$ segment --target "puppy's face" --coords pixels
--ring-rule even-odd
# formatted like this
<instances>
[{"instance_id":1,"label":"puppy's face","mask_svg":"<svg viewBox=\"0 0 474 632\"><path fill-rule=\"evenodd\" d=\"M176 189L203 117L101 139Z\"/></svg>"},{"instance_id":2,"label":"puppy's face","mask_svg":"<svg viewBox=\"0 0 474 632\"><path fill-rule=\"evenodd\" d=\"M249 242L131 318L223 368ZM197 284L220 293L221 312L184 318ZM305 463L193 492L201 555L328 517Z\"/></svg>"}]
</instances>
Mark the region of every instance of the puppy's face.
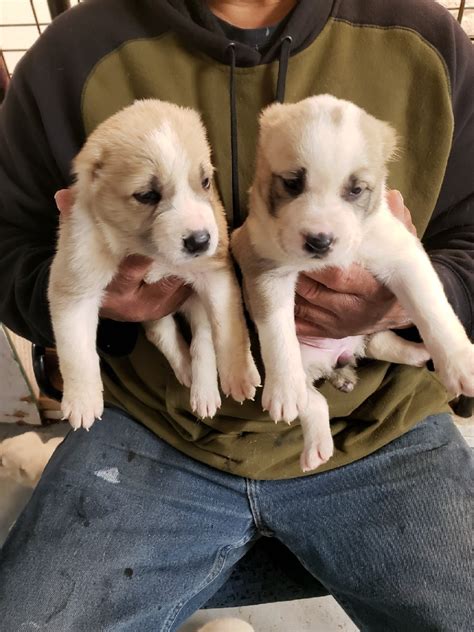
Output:
<instances>
[{"instance_id":1,"label":"puppy's face","mask_svg":"<svg viewBox=\"0 0 474 632\"><path fill-rule=\"evenodd\" d=\"M381 203L386 175L386 163L395 149L395 134L389 125L374 118L353 104L327 95L309 98L296 104L270 106L262 115L257 163L257 176L254 187L263 204L272 235L290 263L317 267L321 264L339 266L348 265L362 239L363 221Z\"/></svg>"},{"instance_id":2,"label":"puppy's face","mask_svg":"<svg viewBox=\"0 0 474 632\"><path fill-rule=\"evenodd\" d=\"M93 132L75 162L78 196L89 206L113 250L145 255L172 265L182 265L198 257L212 256L216 250L219 238L212 200L212 168L209 149L203 126L198 115L193 111L155 100L137 102L107 120Z\"/></svg>"}]
</instances>

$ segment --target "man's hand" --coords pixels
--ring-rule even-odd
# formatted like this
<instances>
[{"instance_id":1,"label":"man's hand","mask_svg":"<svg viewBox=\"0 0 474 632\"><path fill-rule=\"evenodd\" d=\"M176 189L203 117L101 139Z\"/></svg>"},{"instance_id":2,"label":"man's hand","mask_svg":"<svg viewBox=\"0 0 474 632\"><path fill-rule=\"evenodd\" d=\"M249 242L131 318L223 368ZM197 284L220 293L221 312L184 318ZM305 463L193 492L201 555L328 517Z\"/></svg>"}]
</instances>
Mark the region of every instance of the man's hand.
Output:
<instances>
[{"instance_id":1,"label":"man's hand","mask_svg":"<svg viewBox=\"0 0 474 632\"><path fill-rule=\"evenodd\" d=\"M372 333L389 329L406 327L411 325L410 319L394 295L369 272L357 264L345 269L329 268L321 272L300 274L296 290L296 305L295 312L297 333L303 336L337 338L342 338L347 336ZM392 212L412 233L417 234L409 211L405 206L401 194L397 191L391 191L386 195Z\"/></svg>"},{"instance_id":2,"label":"man's hand","mask_svg":"<svg viewBox=\"0 0 474 632\"><path fill-rule=\"evenodd\" d=\"M176 277L167 277L154 284L145 284L144 279L152 264L152 260L140 255L131 255L122 261L116 275L106 289L100 312L101 317L118 321L135 322L142 322L148 320L156 320L176 311L190 295L192 290ZM73 201L71 190L64 189L56 193L55 200L60 213L64 216L71 212Z\"/></svg>"}]
</instances>

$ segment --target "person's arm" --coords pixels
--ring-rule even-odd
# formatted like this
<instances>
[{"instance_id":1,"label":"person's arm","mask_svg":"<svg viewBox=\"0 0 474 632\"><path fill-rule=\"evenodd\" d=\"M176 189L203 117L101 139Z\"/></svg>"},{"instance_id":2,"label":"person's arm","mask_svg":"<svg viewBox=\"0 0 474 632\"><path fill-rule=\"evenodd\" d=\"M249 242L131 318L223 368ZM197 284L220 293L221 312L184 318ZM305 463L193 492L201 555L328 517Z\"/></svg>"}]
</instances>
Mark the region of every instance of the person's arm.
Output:
<instances>
[{"instance_id":1,"label":"person's arm","mask_svg":"<svg viewBox=\"0 0 474 632\"><path fill-rule=\"evenodd\" d=\"M451 149L442 185L433 215L422 239L424 245L443 283L445 291L454 309L470 336L474 336L473 302L474 288L474 180L473 176L474 156L474 50L472 43L455 20L447 16L443 24L438 26L436 32L443 41L440 50L449 73L452 109L454 120L454 130Z\"/></svg>"},{"instance_id":2,"label":"person's arm","mask_svg":"<svg viewBox=\"0 0 474 632\"><path fill-rule=\"evenodd\" d=\"M443 284L447 297L471 338L474 339L474 193L433 220L430 224L423 238L424 245Z\"/></svg>"},{"instance_id":3,"label":"person's arm","mask_svg":"<svg viewBox=\"0 0 474 632\"><path fill-rule=\"evenodd\" d=\"M0 113L0 320L17 333L37 343L48 345L52 344L53 338L46 296L50 263L54 253L57 225L57 214L52 193L64 184L64 179L52 154L36 103L20 70L18 76L13 77Z\"/></svg>"}]
</instances>

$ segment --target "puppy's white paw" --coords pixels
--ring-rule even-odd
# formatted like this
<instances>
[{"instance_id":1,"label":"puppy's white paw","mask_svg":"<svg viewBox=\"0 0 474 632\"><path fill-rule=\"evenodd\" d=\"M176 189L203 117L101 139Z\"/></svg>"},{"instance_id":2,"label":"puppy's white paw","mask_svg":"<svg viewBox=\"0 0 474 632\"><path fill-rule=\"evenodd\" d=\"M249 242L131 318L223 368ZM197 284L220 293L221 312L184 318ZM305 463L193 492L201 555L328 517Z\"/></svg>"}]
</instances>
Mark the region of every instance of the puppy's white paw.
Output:
<instances>
[{"instance_id":1,"label":"puppy's white paw","mask_svg":"<svg viewBox=\"0 0 474 632\"><path fill-rule=\"evenodd\" d=\"M297 416L305 411L308 403L308 394L305 373L296 371L291 373L288 369L288 373L276 375L269 374L266 378L262 396L262 403L263 409L269 412L271 418L276 422L282 420L290 424Z\"/></svg>"},{"instance_id":2,"label":"puppy's white paw","mask_svg":"<svg viewBox=\"0 0 474 632\"><path fill-rule=\"evenodd\" d=\"M216 379L205 382L194 382L191 386L191 396L190 400L192 409L196 416L201 419L208 418L213 418L221 405L221 399Z\"/></svg>"},{"instance_id":3,"label":"puppy's white paw","mask_svg":"<svg viewBox=\"0 0 474 632\"><path fill-rule=\"evenodd\" d=\"M190 388L192 383L192 378L191 355L188 346L183 342L182 346L177 344L172 354L166 356L179 383L188 388Z\"/></svg>"},{"instance_id":4,"label":"puppy's white paw","mask_svg":"<svg viewBox=\"0 0 474 632\"><path fill-rule=\"evenodd\" d=\"M300 458L300 465L303 472L311 471L316 469L321 465L329 460L333 454L334 446L332 437L329 433L316 439L313 439L306 444L306 442Z\"/></svg>"},{"instance_id":5,"label":"puppy's white paw","mask_svg":"<svg viewBox=\"0 0 474 632\"><path fill-rule=\"evenodd\" d=\"M356 372L354 368L350 366L346 366L338 369L335 369L331 375L330 374L329 380L333 386L342 392L352 392L358 380Z\"/></svg>"},{"instance_id":6,"label":"puppy's white paw","mask_svg":"<svg viewBox=\"0 0 474 632\"><path fill-rule=\"evenodd\" d=\"M179 383L188 388L190 388L192 383L192 376L191 363L190 358L186 358L183 356L180 363L175 363L172 367L176 377Z\"/></svg>"},{"instance_id":7,"label":"puppy's white paw","mask_svg":"<svg viewBox=\"0 0 474 632\"><path fill-rule=\"evenodd\" d=\"M433 357L434 366L438 373L441 380L449 392L453 393L457 396L462 394L470 397L474 397L474 344L468 343L456 351L451 350L449 354L440 359L440 358Z\"/></svg>"},{"instance_id":8,"label":"puppy's white paw","mask_svg":"<svg viewBox=\"0 0 474 632\"><path fill-rule=\"evenodd\" d=\"M82 427L87 430L91 427L96 419L101 419L104 407L101 381L99 379L97 382L91 383L82 382L69 385L65 382L64 394L61 404L61 408L63 415L63 419L68 419L73 429L76 430Z\"/></svg>"},{"instance_id":9,"label":"puppy's white paw","mask_svg":"<svg viewBox=\"0 0 474 632\"><path fill-rule=\"evenodd\" d=\"M250 351L243 356L235 358L229 357L229 367L221 368L219 374L222 391L228 396L230 395L234 400L241 403L247 399L253 400L255 398L256 390L261 384L261 379Z\"/></svg>"}]
</instances>

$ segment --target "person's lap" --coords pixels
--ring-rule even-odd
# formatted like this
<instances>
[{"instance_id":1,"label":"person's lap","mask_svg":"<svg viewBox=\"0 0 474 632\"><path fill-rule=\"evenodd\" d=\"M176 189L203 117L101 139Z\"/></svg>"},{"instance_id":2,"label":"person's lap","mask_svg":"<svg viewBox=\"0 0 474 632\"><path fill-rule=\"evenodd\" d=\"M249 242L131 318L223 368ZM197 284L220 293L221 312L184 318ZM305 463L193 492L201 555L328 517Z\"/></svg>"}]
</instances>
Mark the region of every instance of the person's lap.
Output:
<instances>
[{"instance_id":1,"label":"person's lap","mask_svg":"<svg viewBox=\"0 0 474 632\"><path fill-rule=\"evenodd\" d=\"M347 467L331 471L312 480L277 482L261 498L261 514L268 517L267 525L282 542L292 550L307 569L320 580L362 630L404 630L421 632L427 630L454 630L458 632L472 630L472 502L473 464L472 453L448 415L429 418L402 437L369 457Z\"/></svg>"},{"instance_id":2,"label":"person's lap","mask_svg":"<svg viewBox=\"0 0 474 632\"><path fill-rule=\"evenodd\" d=\"M27 508L17 522L0 556L0 599L3 630L94 631L173 631L196 609L202 606L227 578L236 562L262 534L278 537L333 594L363 630L469 629L471 512L468 505L472 476L472 455L447 415L428 419L408 434L366 459L324 474L286 481L249 481L209 468L175 451L128 417L110 408L90 432L71 433L54 455Z\"/></svg>"}]
</instances>

